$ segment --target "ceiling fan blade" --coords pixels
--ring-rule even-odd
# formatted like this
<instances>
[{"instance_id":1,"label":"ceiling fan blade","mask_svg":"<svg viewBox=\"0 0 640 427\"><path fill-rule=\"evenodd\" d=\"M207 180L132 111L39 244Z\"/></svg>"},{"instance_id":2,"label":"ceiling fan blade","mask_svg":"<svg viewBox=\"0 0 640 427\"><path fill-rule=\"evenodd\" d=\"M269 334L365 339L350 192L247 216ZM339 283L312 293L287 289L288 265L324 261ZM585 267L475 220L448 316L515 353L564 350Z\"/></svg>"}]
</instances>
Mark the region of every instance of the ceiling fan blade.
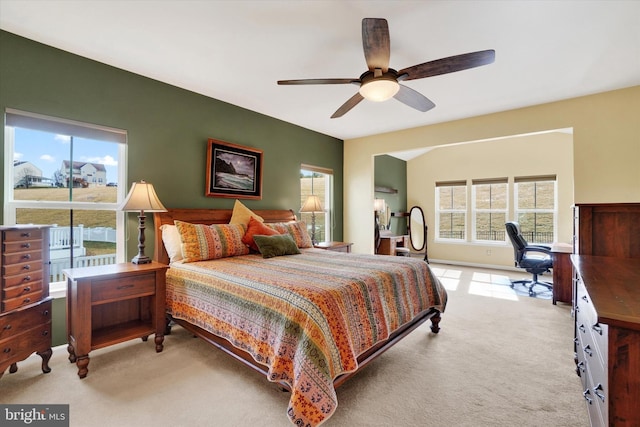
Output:
<instances>
[{"instance_id":1,"label":"ceiling fan blade","mask_svg":"<svg viewBox=\"0 0 640 427\"><path fill-rule=\"evenodd\" d=\"M344 103L330 118L337 118L341 117L350 110L363 100L364 98L359 92L355 92L357 93Z\"/></svg>"},{"instance_id":2,"label":"ceiling fan blade","mask_svg":"<svg viewBox=\"0 0 640 427\"><path fill-rule=\"evenodd\" d=\"M420 93L404 85L400 85L399 90L394 97L394 98L403 103L409 106L422 112L425 112L435 107L434 103L426 97Z\"/></svg>"},{"instance_id":3,"label":"ceiling fan blade","mask_svg":"<svg viewBox=\"0 0 640 427\"><path fill-rule=\"evenodd\" d=\"M383 73L388 71L390 52L390 39L388 25L386 19L372 18L364 18L362 21L362 34L364 54L369 71L373 71L377 68L381 69Z\"/></svg>"},{"instance_id":4,"label":"ceiling fan blade","mask_svg":"<svg viewBox=\"0 0 640 427\"><path fill-rule=\"evenodd\" d=\"M328 84L352 84L350 83L358 84L360 83L359 79L339 78L328 78L324 79L309 79L287 80L281 80L277 81L277 85L305 85Z\"/></svg>"},{"instance_id":5,"label":"ceiling fan blade","mask_svg":"<svg viewBox=\"0 0 640 427\"><path fill-rule=\"evenodd\" d=\"M464 54L458 55L427 62L403 69L398 72L399 80L410 80L423 78L460 71L489 64L493 63L495 59L495 50L485 50ZM408 76L404 77L405 73Z\"/></svg>"}]
</instances>

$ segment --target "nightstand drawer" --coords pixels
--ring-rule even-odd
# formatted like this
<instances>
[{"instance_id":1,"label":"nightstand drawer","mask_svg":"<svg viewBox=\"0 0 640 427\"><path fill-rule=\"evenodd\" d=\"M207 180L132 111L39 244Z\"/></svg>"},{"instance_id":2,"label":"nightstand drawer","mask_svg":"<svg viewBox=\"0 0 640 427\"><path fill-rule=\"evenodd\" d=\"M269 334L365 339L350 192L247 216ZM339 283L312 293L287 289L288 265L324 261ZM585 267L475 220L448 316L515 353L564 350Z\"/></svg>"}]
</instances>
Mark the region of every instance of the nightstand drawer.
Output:
<instances>
[{"instance_id":1,"label":"nightstand drawer","mask_svg":"<svg viewBox=\"0 0 640 427\"><path fill-rule=\"evenodd\" d=\"M26 294L20 296L20 297L8 299L4 299L2 302L2 311L10 311L26 305L32 304L41 300L43 295L42 288L40 290Z\"/></svg>"},{"instance_id":2,"label":"nightstand drawer","mask_svg":"<svg viewBox=\"0 0 640 427\"><path fill-rule=\"evenodd\" d=\"M51 315L52 303L50 300L31 308L20 310L0 316L0 342L33 328L51 321Z\"/></svg>"},{"instance_id":3,"label":"nightstand drawer","mask_svg":"<svg viewBox=\"0 0 640 427\"><path fill-rule=\"evenodd\" d=\"M155 273L151 274L129 275L120 279L102 280L94 281L91 292L91 300L93 304L106 302L155 294L156 285L155 280Z\"/></svg>"}]
</instances>

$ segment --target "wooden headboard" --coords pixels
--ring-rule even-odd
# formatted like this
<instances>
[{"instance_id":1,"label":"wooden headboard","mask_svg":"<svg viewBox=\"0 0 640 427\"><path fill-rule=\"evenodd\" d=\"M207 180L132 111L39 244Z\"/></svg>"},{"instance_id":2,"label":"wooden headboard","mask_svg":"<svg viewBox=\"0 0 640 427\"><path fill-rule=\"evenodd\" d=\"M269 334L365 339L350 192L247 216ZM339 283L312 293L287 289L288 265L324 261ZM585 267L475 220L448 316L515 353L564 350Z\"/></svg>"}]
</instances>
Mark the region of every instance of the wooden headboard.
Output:
<instances>
[{"instance_id":1,"label":"wooden headboard","mask_svg":"<svg viewBox=\"0 0 640 427\"><path fill-rule=\"evenodd\" d=\"M154 213L154 229L155 233L154 260L164 264L169 264L169 258L163 243L162 238L161 226L167 224L174 225L174 220L178 220L190 223L199 224L224 224L229 223L233 210L231 209L168 209L168 212L160 212ZM251 210L257 215L261 216L266 223L285 222L296 221L297 217L293 210Z\"/></svg>"}]
</instances>

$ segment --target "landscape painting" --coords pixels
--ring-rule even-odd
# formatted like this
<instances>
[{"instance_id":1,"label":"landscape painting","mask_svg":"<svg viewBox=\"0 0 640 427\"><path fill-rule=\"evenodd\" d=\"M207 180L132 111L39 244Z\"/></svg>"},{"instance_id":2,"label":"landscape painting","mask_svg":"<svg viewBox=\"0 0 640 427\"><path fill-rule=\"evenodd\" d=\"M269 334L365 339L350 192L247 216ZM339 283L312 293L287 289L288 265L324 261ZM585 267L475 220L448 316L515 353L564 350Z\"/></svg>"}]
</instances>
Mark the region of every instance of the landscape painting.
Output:
<instances>
[{"instance_id":1,"label":"landscape painting","mask_svg":"<svg viewBox=\"0 0 640 427\"><path fill-rule=\"evenodd\" d=\"M237 145L213 139L208 139L207 159L206 196L252 199L262 199L262 165L263 151L254 148Z\"/></svg>"}]
</instances>

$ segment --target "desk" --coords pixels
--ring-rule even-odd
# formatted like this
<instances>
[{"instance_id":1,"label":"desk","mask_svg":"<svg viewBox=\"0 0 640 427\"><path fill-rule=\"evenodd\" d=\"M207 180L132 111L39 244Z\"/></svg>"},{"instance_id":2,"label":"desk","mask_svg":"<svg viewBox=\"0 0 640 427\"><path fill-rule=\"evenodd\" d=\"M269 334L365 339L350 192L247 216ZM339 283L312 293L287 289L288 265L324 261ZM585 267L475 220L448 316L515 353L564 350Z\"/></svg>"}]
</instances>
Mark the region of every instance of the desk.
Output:
<instances>
[{"instance_id":1,"label":"desk","mask_svg":"<svg viewBox=\"0 0 640 427\"><path fill-rule=\"evenodd\" d=\"M553 259L553 288L552 301L554 305L557 302L572 303L573 293L573 288L572 281L573 271L570 256L573 250L572 246L570 244L554 243L551 250Z\"/></svg>"},{"instance_id":2,"label":"desk","mask_svg":"<svg viewBox=\"0 0 640 427\"><path fill-rule=\"evenodd\" d=\"M380 244L378 248L377 254L384 255L396 255L396 248L399 247L409 248L409 235L380 235Z\"/></svg>"}]
</instances>

